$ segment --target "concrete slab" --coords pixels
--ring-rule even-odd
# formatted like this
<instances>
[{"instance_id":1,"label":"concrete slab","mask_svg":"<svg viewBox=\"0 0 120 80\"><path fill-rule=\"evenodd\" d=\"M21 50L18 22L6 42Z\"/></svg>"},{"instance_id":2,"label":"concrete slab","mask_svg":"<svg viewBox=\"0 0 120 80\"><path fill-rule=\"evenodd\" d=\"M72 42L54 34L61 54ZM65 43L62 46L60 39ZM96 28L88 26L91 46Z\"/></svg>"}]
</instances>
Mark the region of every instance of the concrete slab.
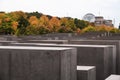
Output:
<instances>
[{"instance_id":1,"label":"concrete slab","mask_svg":"<svg viewBox=\"0 0 120 80\"><path fill-rule=\"evenodd\" d=\"M18 41L0 41L0 45L3 46L7 46L12 43L16 43Z\"/></svg>"},{"instance_id":2,"label":"concrete slab","mask_svg":"<svg viewBox=\"0 0 120 80\"><path fill-rule=\"evenodd\" d=\"M0 80L49 80L76 80L76 49L74 48L69 48L47 47L37 47L13 46L0 46Z\"/></svg>"},{"instance_id":3,"label":"concrete slab","mask_svg":"<svg viewBox=\"0 0 120 80\"><path fill-rule=\"evenodd\" d=\"M68 40L29 40L25 42L32 43L50 43L63 44L68 43ZM24 42L24 41L23 40L23 42Z\"/></svg>"},{"instance_id":4,"label":"concrete slab","mask_svg":"<svg viewBox=\"0 0 120 80\"><path fill-rule=\"evenodd\" d=\"M72 40L68 42L72 44L77 44L90 45L115 45L116 47L116 73L119 74L120 74L120 41L118 40Z\"/></svg>"},{"instance_id":5,"label":"concrete slab","mask_svg":"<svg viewBox=\"0 0 120 80\"><path fill-rule=\"evenodd\" d=\"M13 45L24 46L38 46L36 45L41 46L39 45L44 46L45 44L45 46L49 45L47 46L51 45L50 46L54 45L53 46L58 44L50 43L12 43L9 45Z\"/></svg>"},{"instance_id":6,"label":"concrete slab","mask_svg":"<svg viewBox=\"0 0 120 80\"><path fill-rule=\"evenodd\" d=\"M120 75L115 75L113 74L111 75L107 78L104 80L120 80Z\"/></svg>"},{"instance_id":7,"label":"concrete slab","mask_svg":"<svg viewBox=\"0 0 120 80\"><path fill-rule=\"evenodd\" d=\"M38 44L40 43L36 44L32 43L31 47L32 46L48 46L57 47L55 46L60 47L73 47L77 48L77 53L78 51L77 58L77 65L81 65L92 66L96 66L96 68L97 74L96 72L97 78L96 76L97 80L103 80L116 71L115 67L115 63L114 65L116 59L115 56L112 55L115 55L116 52L114 50L115 47L112 45L83 45L67 44L63 44L55 45L57 44L50 45ZM25 45L30 46L29 45L29 42L28 45L26 44L22 44Z\"/></svg>"},{"instance_id":8,"label":"concrete slab","mask_svg":"<svg viewBox=\"0 0 120 80\"><path fill-rule=\"evenodd\" d=\"M77 66L77 80L96 80L96 70L95 66Z\"/></svg>"}]
</instances>

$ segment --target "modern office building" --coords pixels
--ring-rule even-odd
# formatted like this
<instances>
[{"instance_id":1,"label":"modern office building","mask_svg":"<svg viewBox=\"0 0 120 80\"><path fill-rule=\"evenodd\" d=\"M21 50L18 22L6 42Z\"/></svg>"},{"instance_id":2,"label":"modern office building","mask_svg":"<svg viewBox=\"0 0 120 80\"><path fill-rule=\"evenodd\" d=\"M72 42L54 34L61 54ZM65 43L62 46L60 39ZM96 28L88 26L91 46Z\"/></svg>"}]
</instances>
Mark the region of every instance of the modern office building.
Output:
<instances>
[{"instance_id":1,"label":"modern office building","mask_svg":"<svg viewBox=\"0 0 120 80\"><path fill-rule=\"evenodd\" d=\"M88 21L90 22L93 21L94 24L95 24L95 26L107 25L106 26L109 26L112 27L115 26L113 25L112 20L107 20L107 19L104 19L104 17L103 16L87 16L90 15L90 13L87 14L83 17L83 20ZM88 17L88 20L87 20L87 17ZM93 14L92 14L93 15ZM91 18L90 17L91 17ZM93 19L94 18L94 19ZM91 19L91 20L90 19ZM94 21L93 20L94 20Z\"/></svg>"},{"instance_id":2,"label":"modern office building","mask_svg":"<svg viewBox=\"0 0 120 80\"><path fill-rule=\"evenodd\" d=\"M108 26L113 27L112 20L107 20L103 18L105 17L101 16L96 16L95 19L95 23L94 21L95 26L99 26L104 25Z\"/></svg>"},{"instance_id":3,"label":"modern office building","mask_svg":"<svg viewBox=\"0 0 120 80\"><path fill-rule=\"evenodd\" d=\"M95 16L95 19L94 24L97 26L103 25L104 23L104 18L101 16Z\"/></svg>"}]
</instances>

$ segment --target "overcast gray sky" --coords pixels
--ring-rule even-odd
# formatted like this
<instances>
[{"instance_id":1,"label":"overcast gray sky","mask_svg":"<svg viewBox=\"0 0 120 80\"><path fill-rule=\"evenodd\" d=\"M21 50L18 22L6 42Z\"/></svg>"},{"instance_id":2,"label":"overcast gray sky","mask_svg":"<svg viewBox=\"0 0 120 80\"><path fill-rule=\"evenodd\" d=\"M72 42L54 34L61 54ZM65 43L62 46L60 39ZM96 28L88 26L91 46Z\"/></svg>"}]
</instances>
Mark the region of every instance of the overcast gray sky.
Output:
<instances>
[{"instance_id":1,"label":"overcast gray sky","mask_svg":"<svg viewBox=\"0 0 120 80\"><path fill-rule=\"evenodd\" d=\"M110 19L114 20L115 18L115 25L117 28L120 22L120 0L0 0L0 11L10 12L13 11L17 11L21 10L27 12L31 12L36 11L46 14L54 16L64 17L67 16L71 17L76 18L82 19L83 16L88 13L92 13L97 16L100 15L104 17L106 19Z\"/></svg>"}]
</instances>

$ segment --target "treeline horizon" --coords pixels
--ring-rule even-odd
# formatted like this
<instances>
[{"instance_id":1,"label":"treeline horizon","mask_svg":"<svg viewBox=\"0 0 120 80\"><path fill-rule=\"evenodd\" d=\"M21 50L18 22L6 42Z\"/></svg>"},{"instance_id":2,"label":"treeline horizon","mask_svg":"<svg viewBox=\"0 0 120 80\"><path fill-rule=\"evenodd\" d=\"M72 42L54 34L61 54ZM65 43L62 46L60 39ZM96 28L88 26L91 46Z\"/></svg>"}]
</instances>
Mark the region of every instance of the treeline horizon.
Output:
<instances>
[{"instance_id":1,"label":"treeline horizon","mask_svg":"<svg viewBox=\"0 0 120 80\"><path fill-rule=\"evenodd\" d=\"M95 26L94 23L90 23L86 21L78 19L79 18L65 17L60 17L48 15L46 15L42 13L36 12L38 11L34 12L27 12L19 11L9 12L7 13L3 11L1 11L0 14L0 34L13 35L37 35L51 33L82 33L92 31L92 32L97 31L102 31L115 33L119 33L120 31L120 30L113 27L111 27L103 25L99 26Z\"/></svg>"}]
</instances>

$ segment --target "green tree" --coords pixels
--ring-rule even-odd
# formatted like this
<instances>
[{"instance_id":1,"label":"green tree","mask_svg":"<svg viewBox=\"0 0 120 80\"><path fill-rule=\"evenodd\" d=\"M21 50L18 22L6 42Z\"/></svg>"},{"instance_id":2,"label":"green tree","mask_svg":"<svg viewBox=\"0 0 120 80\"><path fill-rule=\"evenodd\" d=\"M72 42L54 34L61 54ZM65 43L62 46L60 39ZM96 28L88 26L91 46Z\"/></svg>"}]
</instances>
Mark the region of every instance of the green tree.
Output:
<instances>
[{"instance_id":1,"label":"green tree","mask_svg":"<svg viewBox=\"0 0 120 80\"><path fill-rule=\"evenodd\" d=\"M26 13L28 19L29 18L32 16L35 16L39 19L43 14L36 11L37 12Z\"/></svg>"},{"instance_id":2,"label":"green tree","mask_svg":"<svg viewBox=\"0 0 120 80\"><path fill-rule=\"evenodd\" d=\"M19 35L24 35L26 30L26 27L29 26L30 23L29 23L27 19L26 19L22 16L21 16L18 21L18 25L17 30L18 28L17 33Z\"/></svg>"},{"instance_id":3,"label":"green tree","mask_svg":"<svg viewBox=\"0 0 120 80\"><path fill-rule=\"evenodd\" d=\"M46 34L50 32L49 29L43 26L42 26L38 28L38 33L41 34Z\"/></svg>"},{"instance_id":4,"label":"green tree","mask_svg":"<svg viewBox=\"0 0 120 80\"><path fill-rule=\"evenodd\" d=\"M111 29L109 32L114 33L120 33L120 30L116 28Z\"/></svg>"},{"instance_id":5,"label":"green tree","mask_svg":"<svg viewBox=\"0 0 120 80\"><path fill-rule=\"evenodd\" d=\"M12 22L2 22L2 24L0 26L0 34L12 34L14 31L11 26L12 26L11 23Z\"/></svg>"},{"instance_id":6,"label":"green tree","mask_svg":"<svg viewBox=\"0 0 120 80\"><path fill-rule=\"evenodd\" d=\"M77 29L76 25L74 23L74 19L68 19L68 21L66 25L66 26L70 28L74 31Z\"/></svg>"},{"instance_id":7,"label":"green tree","mask_svg":"<svg viewBox=\"0 0 120 80\"><path fill-rule=\"evenodd\" d=\"M38 35L39 33L38 29L35 27L31 25L27 27L26 30L26 35Z\"/></svg>"},{"instance_id":8,"label":"green tree","mask_svg":"<svg viewBox=\"0 0 120 80\"><path fill-rule=\"evenodd\" d=\"M75 17L74 22L77 28L83 29L84 28L88 26L89 24L89 22L82 20L80 20L76 18Z\"/></svg>"}]
</instances>

